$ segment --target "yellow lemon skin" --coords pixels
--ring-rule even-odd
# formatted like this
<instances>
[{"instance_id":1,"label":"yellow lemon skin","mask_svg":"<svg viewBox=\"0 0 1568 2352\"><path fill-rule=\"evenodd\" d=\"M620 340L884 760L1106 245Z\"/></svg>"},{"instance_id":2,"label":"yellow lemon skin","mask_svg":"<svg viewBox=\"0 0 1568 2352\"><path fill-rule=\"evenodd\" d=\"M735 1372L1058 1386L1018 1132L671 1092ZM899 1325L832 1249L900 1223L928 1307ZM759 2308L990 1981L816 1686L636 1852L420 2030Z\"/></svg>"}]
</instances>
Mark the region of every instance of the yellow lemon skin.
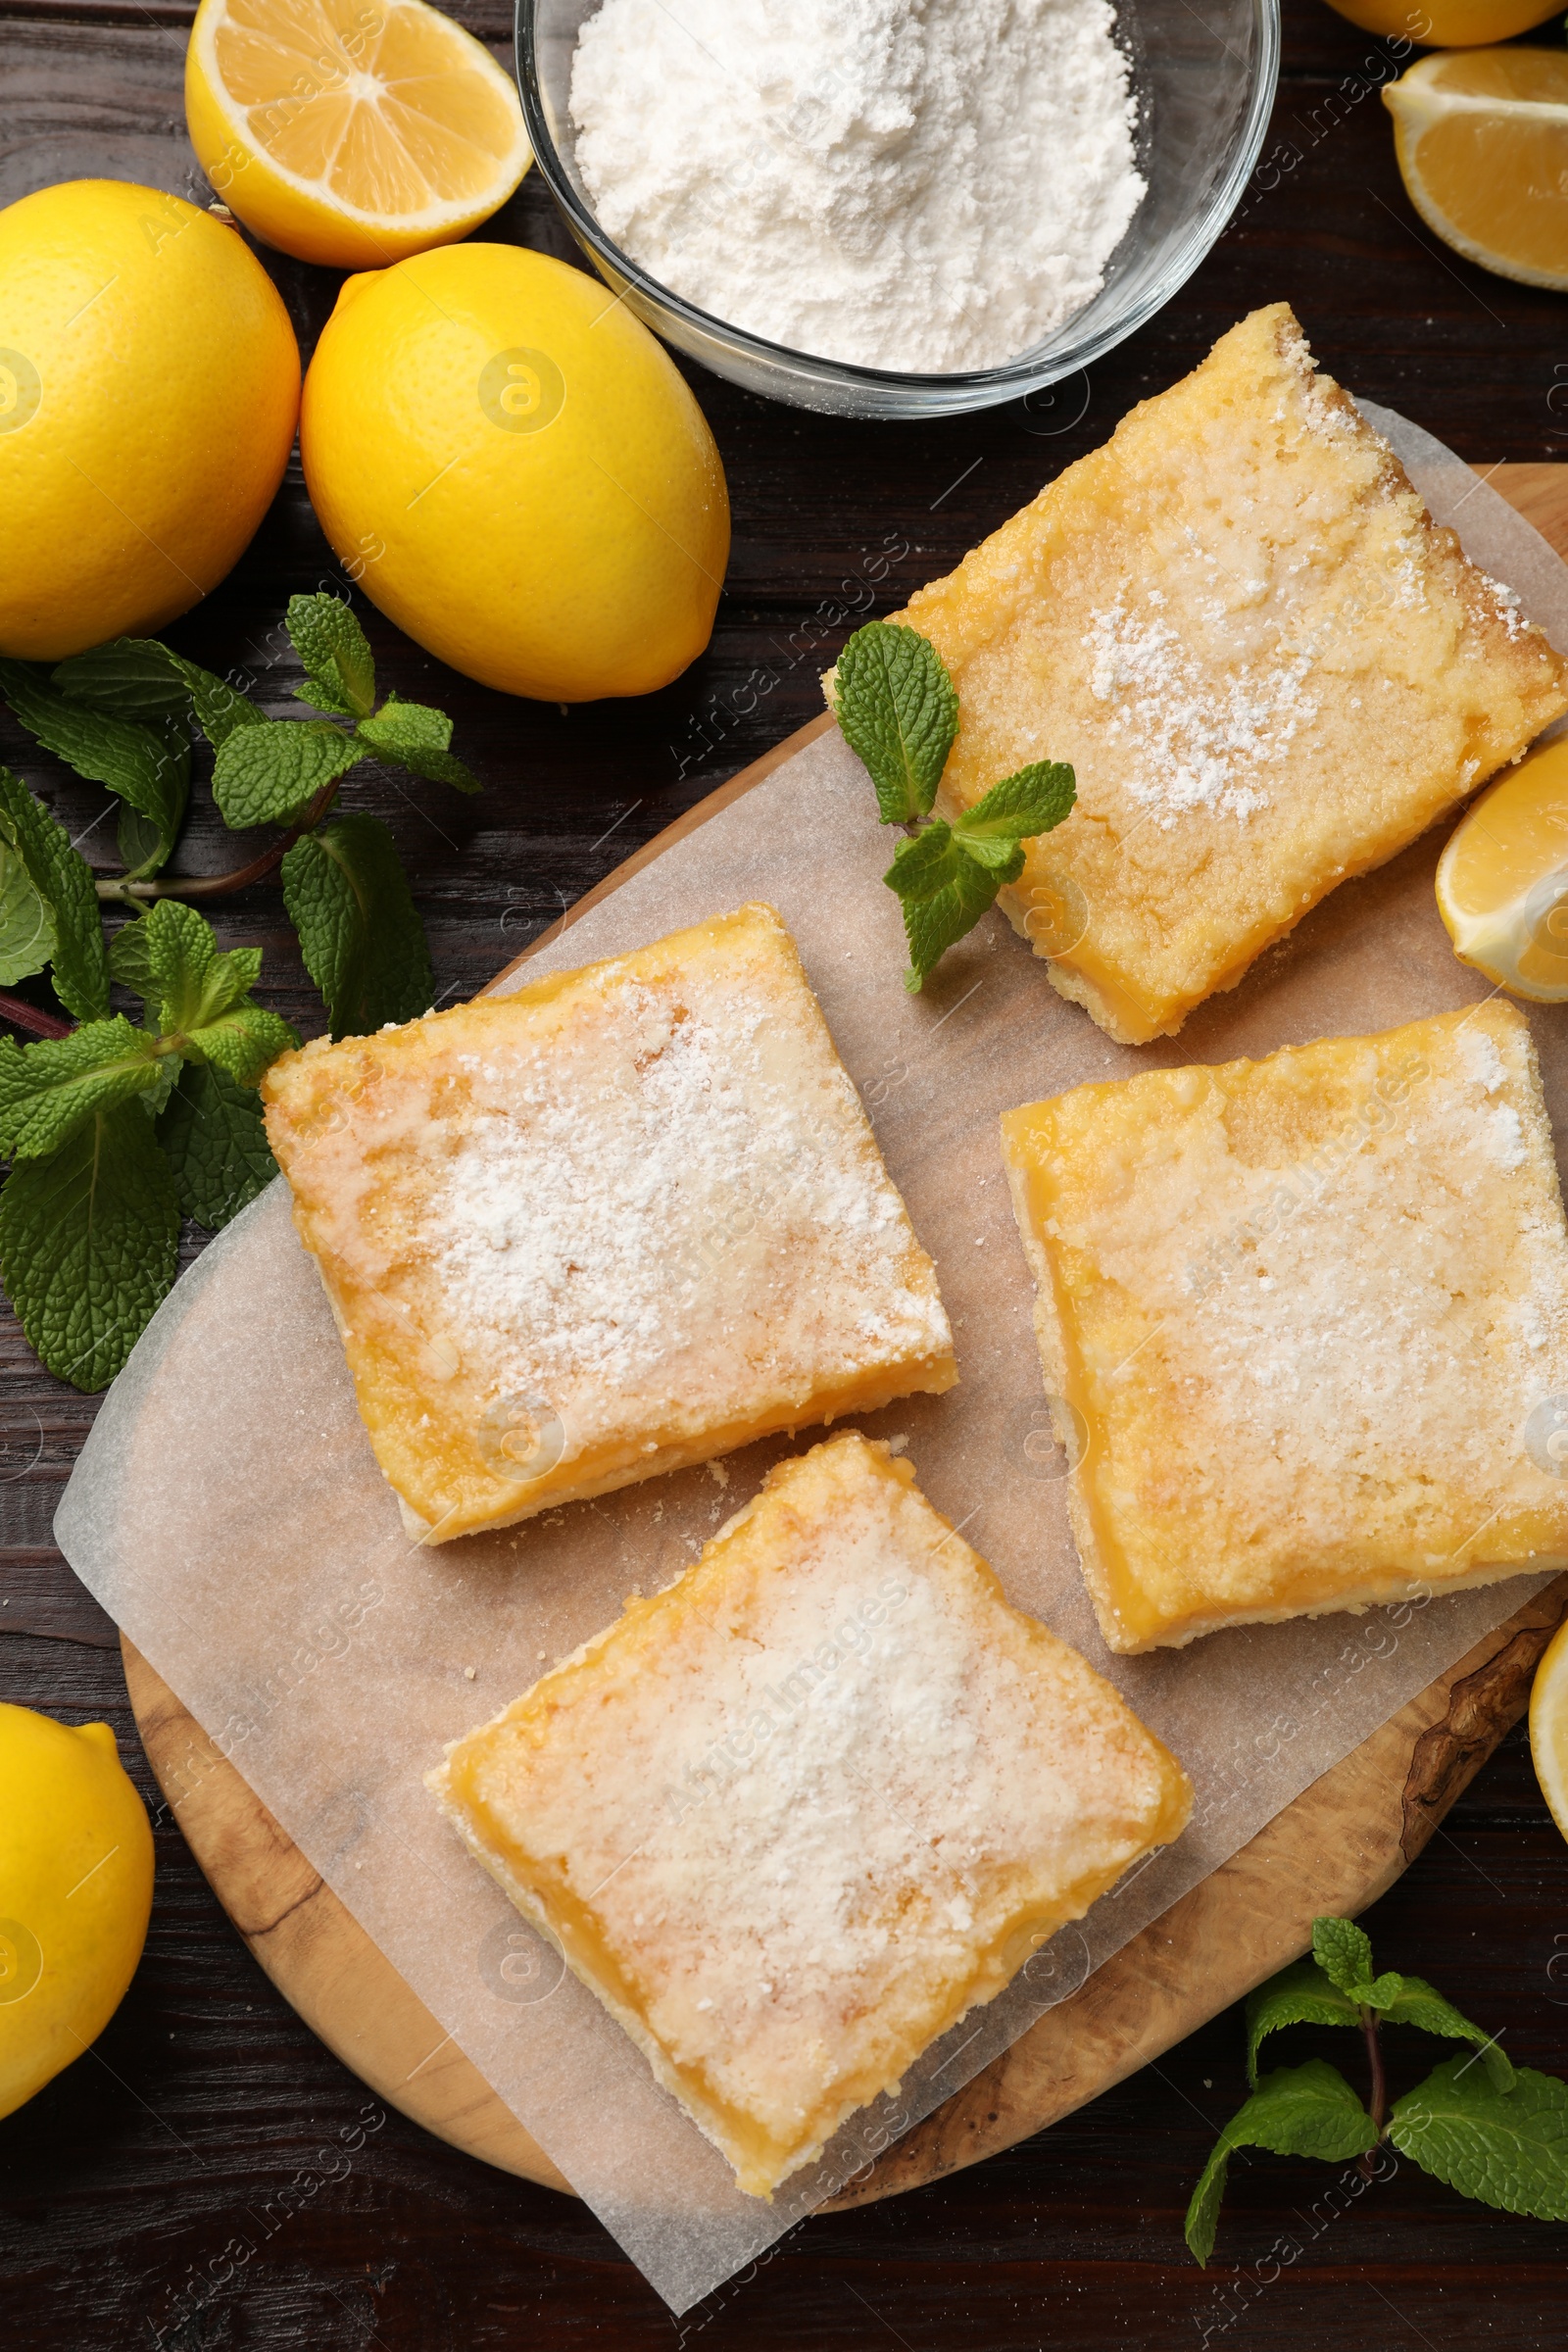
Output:
<instances>
[{"instance_id":1,"label":"yellow lemon skin","mask_svg":"<svg viewBox=\"0 0 1568 2352\"><path fill-rule=\"evenodd\" d=\"M1529 1729L1533 1761L1541 1788L1559 1831L1568 1838L1568 1622L1557 1631L1541 1661L1533 1685L1529 1715Z\"/></svg>"},{"instance_id":2,"label":"yellow lemon skin","mask_svg":"<svg viewBox=\"0 0 1568 2352\"><path fill-rule=\"evenodd\" d=\"M1336 12L1360 28L1386 38L1407 37L1420 46L1458 47L1503 42L1562 13L1557 0L1544 6L1543 0L1420 0L1418 5L1411 0L1328 0Z\"/></svg>"},{"instance_id":3,"label":"yellow lemon skin","mask_svg":"<svg viewBox=\"0 0 1568 2352\"><path fill-rule=\"evenodd\" d=\"M299 349L282 300L237 231L176 197L130 183L78 179L42 190L0 211L0 514L4 518L4 560L0 564L0 654L52 662L119 635L152 635L217 586L250 542L281 480L296 426L300 378Z\"/></svg>"},{"instance_id":4,"label":"yellow lemon skin","mask_svg":"<svg viewBox=\"0 0 1568 2352\"><path fill-rule=\"evenodd\" d=\"M153 1842L145 1806L121 1765L113 1732L103 1722L73 1728L16 1705L0 1704L0 2118L20 2107L90 2045L117 2009L137 1965L145 1939L153 1887Z\"/></svg>"},{"instance_id":5,"label":"yellow lemon skin","mask_svg":"<svg viewBox=\"0 0 1568 2352\"><path fill-rule=\"evenodd\" d=\"M730 509L718 450L690 389L657 341L599 281L530 250L475 242L437 250L347 282L317 348L302 396L301 450L309 492L329 543L369 598L416 642L463 673L509 693L564 703L646 694L675 679L707 646L728 556Z\"/></svg>"}]
</instances>

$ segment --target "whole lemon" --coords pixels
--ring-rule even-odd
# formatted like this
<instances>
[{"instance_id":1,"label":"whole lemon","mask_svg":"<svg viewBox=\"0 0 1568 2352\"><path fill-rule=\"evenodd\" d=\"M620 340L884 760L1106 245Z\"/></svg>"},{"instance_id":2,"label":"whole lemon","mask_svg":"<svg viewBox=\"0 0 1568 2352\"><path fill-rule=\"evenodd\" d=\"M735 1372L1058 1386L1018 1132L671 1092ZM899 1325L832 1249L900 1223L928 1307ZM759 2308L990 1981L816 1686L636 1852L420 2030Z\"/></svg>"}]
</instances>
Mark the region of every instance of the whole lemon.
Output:
<instances>
[{"instance_id":1,"label":"whole lemon","mask_svg":"<svg viewBox=\"0 0 1568 2352\"><path fill-rule=\"evenodd\" d=\"M1357 27L1387 38L1406 36L1418 45L1444 47L1479 45L1503 41L1561 13L1561 0L1329 0L1329 5Z\"/></svg>"},{"instance_id":2,"label":"whole lemon","mask_svg":"<svg viewBox=\"0 0 1568 2352\"><path fill-rule=\"evenodd\" d=\"M115 2012L130 1981L144 1943L152 1896L153 1843L145 1807L120 1763L114 1733L102 1722L73 1728L16 1705L0 1703L0 2118L16 2110L88 2047Z\"/></svg>"},{"instance_id":3,"label":"whole lemon","mask_svg":"<svg viewBox=\"0 0 1568 2352\"><path fill-rule=\"evenodd\" d=\"M346 282L306 377L300 442L309 492L330 544L371 600L417 643L462 672L507 692L564 702L646 693L675 678L707 646L729 549L729 505L718 452L694 397L661 345L598 280L533 251L480 242L434 250Z\"/></svg>"},{"instance_id":4,"label":"whole lemon","mask_svg":"<svg viewBox=\"0 0 1568 2352\"><path fill-rule=\"evenodd\" d=\"M0 568L0 654L52 662L122 633L153 633L218 585L250 541L281 479L296 426L300 374L298 345L278 293L236 230L174 196L129 183L83 179L49 187L0 210L0 509L6 532Z\"/></svg>"}]
</instances>

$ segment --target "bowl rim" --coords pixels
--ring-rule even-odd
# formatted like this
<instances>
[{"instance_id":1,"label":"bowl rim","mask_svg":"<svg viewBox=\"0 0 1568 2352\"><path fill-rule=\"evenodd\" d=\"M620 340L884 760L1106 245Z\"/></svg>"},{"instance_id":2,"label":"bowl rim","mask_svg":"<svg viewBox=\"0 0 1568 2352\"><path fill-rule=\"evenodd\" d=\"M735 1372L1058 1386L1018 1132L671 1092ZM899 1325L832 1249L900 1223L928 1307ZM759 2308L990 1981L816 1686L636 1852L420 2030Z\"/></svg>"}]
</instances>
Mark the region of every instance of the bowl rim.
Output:
<instances>
[{"instance_id":1,"label":"bowl rim","mask_svg":"<svg viewBox=\"0 0 1568 2352\"><path fill-rule=\"evenodd\" d=\"M1050 356L1041 345L994 368L921 372L870 368L783 345L702 309L654 276L613 242L580 198L560 154L545 116L534 32L539 0L514 0L514 72L536 169L574 236L624 293L634 292L656 312L663 311L698 338L719 343L763 368L868 394L974 392L981 406L1012 393L1027 394L1076 372L1124 341L1165 306L1200 266L1229 223L1257 161L1273 109L1281 62L1281 0L1249 0L1258 42L1246 115L1228 169L1202 208L1175 234L1165 267L1119 318L1107 320L1080 342ZM1071 330L1070 318L1056 334Z\"/></svg>"}]
</instances>

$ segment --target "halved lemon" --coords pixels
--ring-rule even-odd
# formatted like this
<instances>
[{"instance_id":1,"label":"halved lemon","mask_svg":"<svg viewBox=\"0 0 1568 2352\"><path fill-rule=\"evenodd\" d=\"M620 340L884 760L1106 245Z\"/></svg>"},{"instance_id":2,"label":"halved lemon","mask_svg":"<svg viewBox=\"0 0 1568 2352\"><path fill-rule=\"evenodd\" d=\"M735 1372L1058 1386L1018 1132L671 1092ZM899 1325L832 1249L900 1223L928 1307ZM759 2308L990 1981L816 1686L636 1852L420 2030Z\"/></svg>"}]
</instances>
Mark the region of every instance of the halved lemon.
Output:
<instances>
[{"instance_id":1,"label":"halved lemon","mask_svg":"<svg viewBox=\"0 0 1568 2352\"><path fill-rule=\"evenodd\" d=\"M1529 1728L1533 1761L1541 1788L1557 1827L1568 1838L1568 1622L1557 1631L1541 1661L1533 1685L1529 1714Z\"/></svg>"},{"instance_id":2,"label":"halved lemon","mask_svg":"<svg viewBox=\"0 0 1568 2352\"><path fill-rule=\"evenodd\" d=\"M1381 94L1395 120L1396 158L1410 202L1435 233L1462 256L1498 274L1547 288L1568 289L1568 52L1524 46L1455 50L1425 58Z\"/></svg>"},{"instance_id":3,"label":"halved lemon","mask_svg":"<svg viewBox=\"0 0 1568 2352\"><path fill-rule=\"evenodd\" d=\"M1568 1001L1568 742L1566 738L1536 751L1486 791L1458 825L1442 854L1436 879L1438 907L1459 957L1515 994L1543 1004Z\"/></svg>"},{"instance_id":4,"label":"halved lemon","mask_svg":"<svg viewBox=\"0 0 1568 2352\"><path fill-rule=\"evenodd\" d=\"M506 73L475 38L422 0L201 0L187 50L185 95L190 137L203 170L222 202L258 238L304 261L353 270L375 269L463 236L493 214L515 189L531 160L516 91Z\"/></svg>"}]
</instances>

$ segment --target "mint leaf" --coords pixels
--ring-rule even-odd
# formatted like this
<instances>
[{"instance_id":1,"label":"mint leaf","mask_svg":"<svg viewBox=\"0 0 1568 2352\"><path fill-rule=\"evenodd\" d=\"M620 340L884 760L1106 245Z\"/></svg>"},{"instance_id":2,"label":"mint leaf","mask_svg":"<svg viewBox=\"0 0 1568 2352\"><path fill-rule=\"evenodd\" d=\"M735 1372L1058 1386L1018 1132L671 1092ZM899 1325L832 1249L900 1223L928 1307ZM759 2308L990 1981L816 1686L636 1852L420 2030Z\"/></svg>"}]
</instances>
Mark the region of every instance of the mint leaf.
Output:
<instances>
[{"instance_id":1,"label":"mint leaf","mask_svg":"<svg viewBox=\"0 0 1568 2352\"><path fill-rule=\"evenodd\" d=\"M318 709L360 719L368 718L374 706L374 669L372 653L357 618L347 604L326 593L291 597L287 610L285 626L308 674L298 697Z\"/></svg>"},{"instance_id":2,"label":"mint leaf","mask_svg":"<svg viewBox=\"0 0 1568 2352\"><path fill-rule=\"evenodd\" d=\"M958 698L940 657L924 636L902 624L871 621L849 639L833 671L833 704L844 738L871 775L882 822L907 821L930 810L958 724Z\"/></svg>"},{"instance_id":3,"label":"mint leaf","mask_svg":"<svg viewBox=\"0 0 1568 2352\"><path fill-rule=\"evenodd\" d=\"M13 1038L0 1038L0 1151L18 1161L56 1151L91 1113L137 1094L153 1092L164 1077L155 1040L119 1015L84 1025L65 1037L19 1047Z\"/></svg>"},{"instance_id":4,"label":"mint leaf","mask_svg":"<svg viewBox=\"0 0 1568 2352\"><path fill-rule=\"evenodd\" d=\"M1467 2196L1503 2211L1550 2221L1568 2221L1568 2083L1531 2069L1516 2069L1513 2088L1502 2091L1474 2061L1454 2058L1441 2064L1426 2082L1395 2103L1388 2132L1393 2144L1424 2169Z\"/></svg>"},{"instance_id":5,"label":"mint leaf","mask_svg":"<svg viewBox=\"0 0 1568 2352\"><path fill-rule=\"evenodd\" d=\"M193 907L172 899L158 902L146 916L117 931L109 953L114 977L143 997L160 1036L175 1040L181 1055L214 1062L238 1084L251 1087L277 1054L299 1042L296 1033L280 1017L252 1002L249 994L260 975L263 951L254 947L220 953L212 928Z\"/></svg>"},{"instance_id":6,"label":"mint leaf","mask_svg":"<svg viewBox=\"0 0 1568 2352\"><path fill-rule=\"evenodd\" d=\"M0 986L9 986L21 978L44 969L55 952L56 932L52 907L33 882L5 816L0 812Z\"/></svg>"},{"instance_id":7,"label":"mint leaf","mask_svg":"<svg viewBox=\"0 0 1568 2352\"><path fill-rule=\"evenodd\" d=\"M286 908L298 932L306 966L327 1004L333 1038L368 1032L386 1023L413 1019L430 1007L433 977L424 932L390 832L378 819L357 812L339 815L293 845L282 861L280 875Z\"/></svg>"},{"instance_id":8,"label":"mint leaf","mask_svg":"<svg viewBox=\"0 0 1568 2352\"><path fill-rule=\"evenodd\" d=\"M1387 2023L1410 2025L1428 2033L1472 2043L1480 2050L1482 2063L1495 2090L1506 2093L1515 2082L1515 2070L1496 2040L1468 2020L1428 1983L1416 1977L1403 1977L1396 1998L1384 2007Z\"/></svg>"},{"instance_id":9,"label":"mint leaf","mask_svg":"<svg viewBox=\"0 0 1568 2352\"><path fill-rule=\"evenodd\" d=\"M156 1127L157 1138L168 1157L181 1211L212 1232L218 1232L278 1173L267 1141L259 1098L253 1087L238 1083L220 1066L191 1062L184 1067Z\"/></svg>"},{"instance_id":10,"label":"mint leaf","mask_svg":"<svg viewBox=\"0 0 1568 2352\"><path fill-rule=\"evenodd\" d=\"M163 647L156 648L186 686L197 722L215 749L220 749L238 728L268 724L265 715L247 697L212 672Z\"/></svg>"},{"instance_id":11,"label":"mint leaf","mask_svg":"<svg viewBox=\"0 0 1568 2352\"><path fill-rule=\"evenodd\" d=\"M1001 884L1017 878L1024 863L1024 851L1016 843L1007 850L1007 862L1000 865L983 864L956 841L948 824L939 818L914 838L901 844L883 880L901 897L912 967L905 974L906 988L916 993L944 952L971 929L994 901Z\"/></svg>"},{"instance_id":12,"label":"mint leaf","mask_svg":"<svg viewBox=\"0 0 1568 2352\"><path fill-rule=\"evenodd\" d=\"M170 1169L142 1108L132 1102L98 1108L58 1151L17 1166L0 1192L0 1275L30 1345L49 1370L83 1391L102 1389L117 1373L175 1276L179 1212Z\"/></svg>"},{"instance_id":13,"label":"mint leaf","mask_svg":"<svg viewBox=\"0 0 1568 2352\"><path fill-rule=\"evenodd\" d=\"M1069 764L1038 761L992 786L977 804L953 822L954 837L985 863L1005 866L1011 846L1054 830L1070 812L1075 803L1075 773Z\"/></svg>"},{"instance_id":14,"label":"mint leaf","mask_svg":"<svg viewBox=\"0 0 1568 2352\"><path fill-rule=\"evenodd\" d=\"M1190 2202L1185 2223L1186 2243L1202 2267L1211 2256L1230 2155L1240 2146L1255 2146L1277 2154L1342 2160L1368 2152L1378 2142L1377 2127L1345 2078L1324 2060L1312 2060L1298 2068L1280 2070L1264 2078L1250 2099L1223 2130Z\"/></svg>"},{"instance_id":15,"label":"mint leaf","mask_svg":"<svg viewBox=\"0 0 1568 2352\"><path fill-rule=\"evenodd\" d=\"M146 821L146 833L132 835L130 846L142 849L135 870L148 872L168 858L184 813L189 785L190 742L182 722L161 719L151 726L113 716L60 694L34 667L15 661L0 659L0 689L18 719L43 746L84 777L113 791Z\"/></svg>"},{"instance_id":16,"label":"mint leaf","mask_svg":"<svg viewBox=\"0 0 1568 2352\"><path fill-rule=\"evenodd\" d=\"M402 702L390 695L378 713L360 722L356 739L383 762L400 765L424 778L441 782L467 793L476 793L482 788L467 766L448 752L453 723L449 716L435 709Z\"/></svg>"},{"instance_id":17,"label":"mint leaf","mask_svg":"<svg viewBox=\"0 0 1568 2352\"><path fill-rule=\"evenodd\" d=\"M188 1030L216 1018L244 998L259 976L263 952L251 948L220 955L213 929L192 906L168 898L157 902L147 913L122 927L115 935L109 951L113 978L142 996L161 1033Z\"/></svg>"},{"instance_id":18,"label":"mint leaf","mask_svg":"<svg viewBox=\"0 0 1568 2352\"><path fill-rule=\"evenodd\" d=\"M367 756L351 737L326 722L262 720L233 730L219 748L213 775L213 794L225 823L235 830L270 822L286 822L306 808L329 783Z\"/></svg>"},{"instance_id":19,"label":"mint leaf","mask_svg":"<svg viewBox=\"0 0 1568 2352\"><path fill-rule=\"evenodd\" d=\"M49 681L64 696L114 715L144 719L161 716L181 717L191 710L190 690L165 648L156 641L122 637L65 660L53 666Z\"/></svg>"},{"instance_id":20,"label":"mint leaf","mask_svg":"<svg viewBox=\"0 0 1568 2352\"><path fill-rule=\"evenodd\" d=\"M144 808L125 793L119 814L117 829L118 849L128 879L143 879L158 871L171 856L187 807L189 790L191 742L185 718L153 716L144 723L163 744L170 763L165 775L170 788L166 795Z\"/></svg>"},{"instance_id":21,"label":"mint leaf","mask_svg":"<svg viewBox=\"0 0 1568 2352\"><path fill-rule=\"evenodd\" d=\"M255 1087L268 1067L282 1053L299 1044L298 1034L281 1017L263 1007L246 1002L227 1010L217 1018L179 1033L180 1053L210 1061L240 1086Z\"/></svg>"},{"instance_id":22,"label":"mint leaf","mask_svg":"<svg viewBox=\"0 0 1568 2352\"><path fill-rule=\"evenodd\" d=\"M132 916L111 938L107 952L111 977L146 1001L156 1027L156 1005L161 998L162 982L156 969L152 947L156 936L151 929L151 913Z\"/></svg>"},{"instance_id":23,"label":"mint leaf","mask_svg":"<svg viewBox=\"0 0 1568 2352\"><path fill-rule=\"evenodd\" d=\"M1257 2051L1266 2035L1298 2023L1357 2028L1360 2022L1358 2005L1327 1982L1314 1960L1304 1960L1286 1968L1258 1988L1248 1999L1246 2012L1248 2033L1247 2068L1250 2084L1257 2084Z\"/></svg>"},{"instance_id":24,"label":"mint leaf","mask_svg":"<svg viewBox=\"0 0 1568 2352\"><path fill-rule=\"evenodd\" d=\"M94 882L90 868L74 850L66 831L8 767L0 766L0 807L9 836L20 852L33 885L51 908L56 934L52 978L58 998L76 1018L90 1022L109 1014L109 972Z\"/></svg>"},{"instance_id":25,"label":"mint leaf","mask_svg":"<svg viewBox=\"0 0 1568 2352\"><path fill-rule=\"evenodd\" d=\"M263 723L264 714L229 683L155 640L121 638L57 664L51 675L53 684L73 699L120 715L182 717L190 713L216 748L239 725Z\"/></svg>"},{"instance_id":26,"label":"mint leaf","mask_svg":"<svg viewBox=\"0 0 1568 2352\"><path fill-rule=\"evenodd\" d=\"M1312 1924L1313 1959L1334 1985L1355 1999L1372 1981L1372 1954L1369 1938L1351 1920L1334 1917L1319 1917Z\"/></svg>"}]
</instances>

